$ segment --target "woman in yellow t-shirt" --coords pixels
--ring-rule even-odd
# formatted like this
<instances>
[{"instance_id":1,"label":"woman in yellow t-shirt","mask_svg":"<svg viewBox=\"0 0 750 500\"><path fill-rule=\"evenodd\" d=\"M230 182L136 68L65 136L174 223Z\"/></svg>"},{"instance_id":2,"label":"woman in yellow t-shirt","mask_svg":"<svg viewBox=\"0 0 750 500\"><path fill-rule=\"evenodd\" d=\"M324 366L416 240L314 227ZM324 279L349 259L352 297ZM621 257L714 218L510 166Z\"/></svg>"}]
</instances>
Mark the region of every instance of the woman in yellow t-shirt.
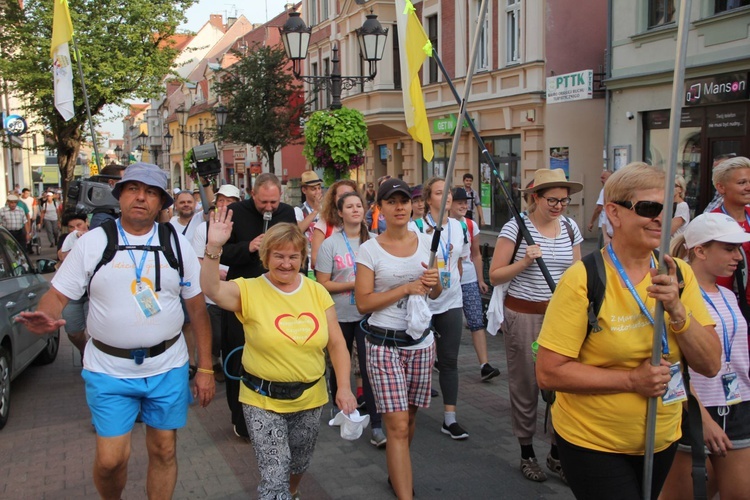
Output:
<instances>
[{"instance_id":1,"label":"woman in yellow t-shirt","mask_svg":"<svg viewBox=\"0 0 750 500\"><path fill-rule=\"evenodd\" d=\"M337 376L338 390L335 396L337 406L348 415L355 410L356 403L350 384L350 358L338 321L333 301L327 291L319 284L299 274L301 263L306 260L307 240L296 224L277 224L266 232L259 250L261 262L268 272L255 279L240 278L224 282L219 280L219 258L232 230L231 212L221 207L209 225L206 248L201 270L201 286L205 294L223 309L234 312L243 325L245 338L242 360L243 371L239 397L258 464L261 479L258 486L259 498L286 498L297 495L302 475L309 466L318 434L322 407L328 400L325 378L325 362L324 349L327 348Z\"/></svg>"},{"instance_id":2,"label":"woman in yellow t-shirt","mask_svg":"<svg viewBox=\"0 0 750 500\"><path fill-rule=\"evenodd\" d=\"M677 380L670 376L670 366L684 358L695 372L711 377L720 369L721 348L712 319L703 302L695 275L684 262L665 256L669 274L656 275L653 251L660 245L665 176L663 172L641 162L626 166L612 175L605 186L605 209L614 232L611 243L602 251L606 276L606 287L603 302L597 318L601 330L587 334L587 279L585 265L576 262L562 277L548 307L540 335L536 374L540 388L559 391L551 411L562 467L575 496L580 499L640 498L645 447L646 407L649 398L665 396ZM658 403L653 467L652 498L657 498L672 462L680 434L681 404L666 404L661 399ZM663 303L665 312L662 351L664 358L660 366L653 367L650 362L653 338L653 317L657 299ZM684 290L680 296L675 265L679 265L684 279Z\"/></svg>"}]
</instances>

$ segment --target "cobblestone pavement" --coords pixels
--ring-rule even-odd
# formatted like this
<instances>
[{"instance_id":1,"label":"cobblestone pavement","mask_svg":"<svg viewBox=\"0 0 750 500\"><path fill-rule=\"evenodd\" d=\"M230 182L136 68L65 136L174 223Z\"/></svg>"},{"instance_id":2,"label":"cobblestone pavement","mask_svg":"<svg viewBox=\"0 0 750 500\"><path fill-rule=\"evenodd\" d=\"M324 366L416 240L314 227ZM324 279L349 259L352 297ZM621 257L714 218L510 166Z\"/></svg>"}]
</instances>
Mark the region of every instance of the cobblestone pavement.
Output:
<instances>
[{"instance_id":1,"label":"cobblestone pavement","mask_svg":"<svg viewBox=\"0 0 750 500\"><path fill-rule=\"evenodd\" d=\"M469 333L465 330L459 357L460 386L457 418L471 435L466 441L454 441L441 433L442 399L434 398L431 408L419 412L412 452L417 498L509 498L572 499L572 494L559 478L550 473L546 483L534 483L524 479L519 470L520 450L511 430L503 338L488 336L490 362L502 371L501 376L486 383L480 382L478 365ZM94 455L94 434L85 400L80 361L73 347L63 334L58 358L52 365L28 368L13 384L10 421L0 433L0 498L19 499L97 499L91 472ZM223 385L217 384L217 397L208 408L191 407L187 427L178 432L179 477L174 499L228 499L254 497L258 479L252 445L233 435ZM384 451L369 445L369 429L358 441L350 442L340 439L337 428L327 427L330 410L329 404L323 413L319 440L311 467L301 484L302 499L393 499L386 482L387 472ZM142 424L136 424L133 434L128 480L124 498L133 499L145 498L146 465L145 430ZM540 399L538 433L535 445L541 463L548 452L547 436L543 434L544 404ZM432 386L439 387L435 371Z\"/></svg>"}]
</instances>

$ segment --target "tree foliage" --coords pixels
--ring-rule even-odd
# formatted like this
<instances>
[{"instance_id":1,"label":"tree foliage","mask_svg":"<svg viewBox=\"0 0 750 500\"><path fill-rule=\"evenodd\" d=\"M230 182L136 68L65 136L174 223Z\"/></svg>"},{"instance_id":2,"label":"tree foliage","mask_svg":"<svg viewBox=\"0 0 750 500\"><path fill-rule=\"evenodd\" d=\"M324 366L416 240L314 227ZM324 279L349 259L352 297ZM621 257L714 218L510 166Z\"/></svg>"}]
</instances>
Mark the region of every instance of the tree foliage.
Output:
<instances>
[{"instance_id":1,"label":"tree foliage","mask_svg":"<svg viewBox=\"0 0 750 500\"><path fill-rule=\"evenodd\" d=\"M106 105L127 105L128 100L155 97L163 90L162 80L170 71L177 52L172 38L178 25L184 21L184 12L196 0L68 0L75 38L79 51L92 115L96 117ZM0 14L0 76L23 103L22 110L30 120L39 120L57 151L60 170L65 183L70 181L83 138L88 131L87 117L77 65L74 61L75 116L66 123L54 107L54 95L50 53L53 7L52 0L25 0L23 9L14 1L4 2ZM75 59L71 42L71 55Z\"/></svg>"},{"instance_id":2,"label":"tree foliage","mask_svg":"<svg viewBox=\"0 0 750 500\"><path fill-rule=\"evenodd\" d=\"M232 53L240 59L223 74L216 86L216 93L224 98L229 112L226 124L222 131L222 138L237 143L259 146L272 171L274 170L274 155L286 145L299 141L302 136L300 121L305 115L305 106L301 86L297 84L288 68L289 63L283 48L256 44L249 49L246 56L238 52Z\"/></svg>"}]
</instances>

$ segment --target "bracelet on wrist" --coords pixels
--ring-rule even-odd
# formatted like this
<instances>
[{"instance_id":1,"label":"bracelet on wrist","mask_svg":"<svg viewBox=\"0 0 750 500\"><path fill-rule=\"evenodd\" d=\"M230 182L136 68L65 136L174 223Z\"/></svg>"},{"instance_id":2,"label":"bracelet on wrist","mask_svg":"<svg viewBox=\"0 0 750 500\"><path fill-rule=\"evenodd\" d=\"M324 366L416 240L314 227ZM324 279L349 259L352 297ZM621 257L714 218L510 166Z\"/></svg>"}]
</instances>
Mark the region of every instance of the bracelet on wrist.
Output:
<instances>
[{"instance_id":1,"label":"bracelet on wrist","mask_svg":"<svg viewBox=\"0 0 750 500\"><path fill-rule=\"evenodd\" d=\"M223 247L220 247L217 253L210 253L209 249L208 245L207 245L204 252L205 256L212 260L218 260L221 256L223 253Z\"/></svg>"},{"instance_id":2,"label":"bracelet on wrist","mask_svg":"<svg viewBox=\"0 0 750 500\"><path fill-rule=\"evenodd\" d=\"M685 332L689 327L691 322L692 312L689 312L684 320L674 321L670 320L669 324L672 332L677 335ZM682 328L675 328L675 325L680 325L678 324L683 323Z\"/></svg>"},{"instance_id":3,"label":"bracelet on wrist","mask_svg":"<svg viewBox=\"0 0 750 500\"><path fill-rule=\"evenodd\" d=\"M197 370L198 373L200 373L212 375L214 374L214 370L210 369L207 369L198 367Z\"/></svg>"}]
</instances>

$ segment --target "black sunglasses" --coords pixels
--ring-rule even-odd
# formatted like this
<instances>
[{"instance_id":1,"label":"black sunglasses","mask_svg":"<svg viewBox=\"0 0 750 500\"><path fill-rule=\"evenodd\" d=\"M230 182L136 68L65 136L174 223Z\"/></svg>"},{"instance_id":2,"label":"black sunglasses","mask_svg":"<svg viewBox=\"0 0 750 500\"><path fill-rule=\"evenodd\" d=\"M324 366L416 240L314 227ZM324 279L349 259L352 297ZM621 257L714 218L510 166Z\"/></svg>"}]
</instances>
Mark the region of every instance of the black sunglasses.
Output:
<instances>
[{"instance_id":1,"label":"black sunglasses","mask_svg":"<svg viewBox=\"0 0 750 500\"><path fill-rule=\"evenodd\" d=\"M639 201L634 204L630 201L614 201L613 203L634 211L638 216L651 219L658 217L662 212L665 204L654 201Z\"/></svg>"}]
</instances>

